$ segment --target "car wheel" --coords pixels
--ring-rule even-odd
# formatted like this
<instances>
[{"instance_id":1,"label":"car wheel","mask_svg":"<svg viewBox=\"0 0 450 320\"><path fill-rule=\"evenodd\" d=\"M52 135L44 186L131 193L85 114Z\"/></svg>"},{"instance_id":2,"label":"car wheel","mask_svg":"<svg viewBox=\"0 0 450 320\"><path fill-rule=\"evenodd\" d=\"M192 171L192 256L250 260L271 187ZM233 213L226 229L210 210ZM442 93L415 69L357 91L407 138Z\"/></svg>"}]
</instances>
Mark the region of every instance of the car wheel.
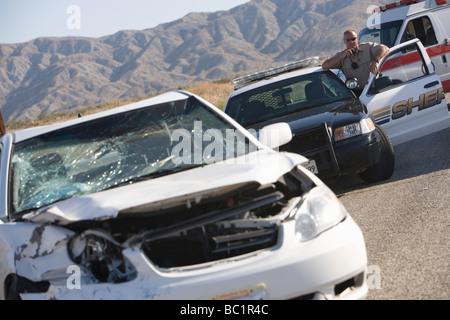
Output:
<instances>
[{"instance_id":1,"label":"car wheel","mask_svg":"<svg viewBox=\"0 0 450 320\"><path fill-rule=\"evenodd\" d=\"M395 166L395 162L394 149L390 140L384 129L377 125L376 124L376 129L379 134L379 143L380 155L378 163L368 168L363 172L359 174L364 181L368 183L372 183L381 181L389 179L393 174Z\"/></svg>"}]
</instances>

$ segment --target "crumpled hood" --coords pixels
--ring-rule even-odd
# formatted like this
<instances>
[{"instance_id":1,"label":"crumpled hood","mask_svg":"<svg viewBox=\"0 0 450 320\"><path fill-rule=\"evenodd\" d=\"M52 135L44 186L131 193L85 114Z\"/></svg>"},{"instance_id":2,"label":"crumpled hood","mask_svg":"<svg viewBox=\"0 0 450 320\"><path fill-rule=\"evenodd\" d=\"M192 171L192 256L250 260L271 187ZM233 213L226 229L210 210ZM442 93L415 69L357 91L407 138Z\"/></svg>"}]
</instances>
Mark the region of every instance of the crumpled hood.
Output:
<instances>
[{"instance_id":1,"label":"crumpled hood","mask_svg":"<svg viewBox=\"0 0 450 320\"><path fill-rule=\"evenodd\" d=\"M89 195L68 199L47 207L42 208L36 212L23 216L27 220L40 223L56 223L62 225L66 225L74 222L86 220L105 220L116 217L122 211L149 205L156 210L167 202L184 200L185 202L193 200L198 202L202 194L207 194L216 189L245 183L256 182L262 185L274 182L281 176L290 171L297 165L306 161L304 157L296 154L271 152L266 150L262 150L243 157L230 159L225 162L213 164L173 174L159 178L133 184Z\"/></svg>"}]
</instances>

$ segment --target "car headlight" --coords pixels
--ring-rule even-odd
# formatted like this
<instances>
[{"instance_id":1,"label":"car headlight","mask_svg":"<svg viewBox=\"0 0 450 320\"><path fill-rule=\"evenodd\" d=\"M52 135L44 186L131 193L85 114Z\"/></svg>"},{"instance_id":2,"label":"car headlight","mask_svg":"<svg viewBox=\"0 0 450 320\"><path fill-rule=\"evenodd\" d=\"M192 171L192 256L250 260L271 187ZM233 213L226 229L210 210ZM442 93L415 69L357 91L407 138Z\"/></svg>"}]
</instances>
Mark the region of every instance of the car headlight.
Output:
<instances>
[{"instance_id":1,"label":"car headlight","mask_svg":"<svg viewBox=\"0 0 450 320\"><path fill-rule=\"evenodd\" d=\"M335 129L334 132L335 141L338 141L368 133L375 130L375 126L373 122L370 118L365 118L367 119L362 119L359 123L355 123L351 124L341 127Z\"/></svg>"},{"instance_id":2,"label":"car headlight","mask_svg":"<svg viewBox=\"0 0 450 320\"><path fill-rule=\"evenodd\" d=\"M101 282L112 283L117 283L129 281L135 278L137 274L136 270L132 264L122 255L121 245L110 239L105 235L100 232L91 231L87 231L71 239L68 244L68 251L69 255L74 262L83 267L92 274L95 278Z\"/></svg>"},{"instance_id":3,"label":"car headlight","mask_svg":"<svg viewBox=\"0 0 450 320\"><path fill-rule=\"evenodd\" d=\"M307 241L316 237L323 232L338 224L347 217L347 212L334 193L329 188L324 185L322 185L311 190L305 197L298 209L295 217L296 219L295 232L296 230L296 236L299 241Z\"/></svg>"}]
</instances>

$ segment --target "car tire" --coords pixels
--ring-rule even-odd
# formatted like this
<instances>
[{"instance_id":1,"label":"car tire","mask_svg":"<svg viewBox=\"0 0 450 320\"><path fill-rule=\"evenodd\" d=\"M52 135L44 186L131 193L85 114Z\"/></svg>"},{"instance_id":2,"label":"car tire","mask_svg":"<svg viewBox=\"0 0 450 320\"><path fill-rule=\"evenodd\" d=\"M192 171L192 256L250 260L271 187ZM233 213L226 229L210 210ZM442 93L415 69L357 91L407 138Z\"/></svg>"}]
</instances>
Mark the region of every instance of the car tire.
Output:
<instances>
[{"instance_id":1,"label":"car tire","mask_svg":"<svg viewBox=\"0 0 450 320\"><path fill-rule=\"evenodd\" d=\"M395 162L394 149L392 144L387 134L382 127L376 124L376 129L379 135L379 145L380 155L378 163L368 168L363 172L359 174L362 180L368 183L372 183L381 181L389 179L393 174L395 166Z\"/></svg>"}]
</instances>

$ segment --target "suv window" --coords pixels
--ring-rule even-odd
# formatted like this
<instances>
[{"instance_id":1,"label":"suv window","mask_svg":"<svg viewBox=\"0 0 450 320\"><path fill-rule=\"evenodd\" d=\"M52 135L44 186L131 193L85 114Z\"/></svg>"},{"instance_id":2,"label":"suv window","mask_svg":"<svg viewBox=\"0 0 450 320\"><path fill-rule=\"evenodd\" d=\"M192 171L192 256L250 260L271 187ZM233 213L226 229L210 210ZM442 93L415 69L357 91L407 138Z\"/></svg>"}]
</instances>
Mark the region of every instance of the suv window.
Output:
<instances>
[{"instance_id":1,"label":"suv window","mask_svg":"<svg viewBox=\"0 0 450 320\"><path fill-rule=\"evenodd\" d=\"M360 43L367 42L371 42L383 44L389 47L393 47L394 45L403 22L403 20L397 20L399 21L394 21L382 24L378 26L363 29L358 35Z\"/></svg>"},{"instance_id":2,"label":"suv window","mask_svg":"<svg viewBox=\"0 0 450 320\"><path fill-rule=\"evenodd\" d=\"M241 124L246 125L262 121L294 112L310 110L305 117L315 113L322 113L327 111L323 109L312 111L312 108L318 106L325 106L337 101L347 99L353 96L347 87L331 72L325 71L323 72L316 72L292 78L257 88L231 98L226 109L227 113Z\"/></svg>"},{"instance_id":3,"label":"suv window","mask_svg":"<svg viewBox=\"0 0 450 320\"><path fill-rule=\"evenodd\" d=\"M409 52L418 50L416 44L411 45L394 51L391 50L386 57L386 59L380 67L381 72L376 80L371 85L368 91L368 94L376 94L383 91L389 90L398 85L413 81L428 75L431 72L422 64L422 60L419 62L412 63L401 54L400 51L405 51Z\"/></svg>"},{"instance_id":4,"label":"suv window","mask_svg":"<svg viewBox=\"0 0 450 320\"><path fill-rule=\"evenodd\" d=\"M402 43L413 39L418 38L422 43L426 47L437 44L438 42L436 38L434 29L429 18L426 16L412 20L408 23L406 27L401 41Z\"/></svg>"}]
</instances>

